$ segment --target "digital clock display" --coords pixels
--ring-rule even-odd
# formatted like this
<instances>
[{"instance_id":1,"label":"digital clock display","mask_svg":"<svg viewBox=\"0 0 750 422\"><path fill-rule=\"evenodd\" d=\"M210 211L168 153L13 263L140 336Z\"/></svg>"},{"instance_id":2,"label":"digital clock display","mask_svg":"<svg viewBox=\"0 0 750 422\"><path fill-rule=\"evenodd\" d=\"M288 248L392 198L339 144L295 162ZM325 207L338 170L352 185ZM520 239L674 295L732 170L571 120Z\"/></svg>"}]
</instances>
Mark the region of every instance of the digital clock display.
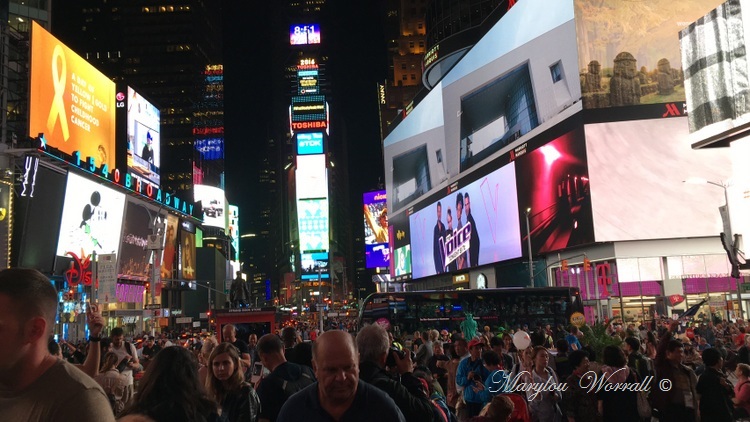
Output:
<instances>
[{"instance_id":1,"label":"digital clock display","mask_svg":"<svg viewBox=\"0 0 750 422\"><path fill-rule=\"evenodd\" d=\"M307 25L292 25L290 28L290 45L320 44L320 29L318 25L312 24Z\"/></svg>"}]
</instances>

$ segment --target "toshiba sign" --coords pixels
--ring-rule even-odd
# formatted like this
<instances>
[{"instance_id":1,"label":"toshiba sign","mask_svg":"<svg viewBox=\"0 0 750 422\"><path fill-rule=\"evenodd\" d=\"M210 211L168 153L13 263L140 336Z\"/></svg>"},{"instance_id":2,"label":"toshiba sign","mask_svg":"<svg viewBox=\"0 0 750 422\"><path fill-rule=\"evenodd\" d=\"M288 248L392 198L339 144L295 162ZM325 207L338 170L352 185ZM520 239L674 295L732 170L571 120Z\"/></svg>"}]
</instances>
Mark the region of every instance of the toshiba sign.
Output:
<instances>
[{"instance_id":1,"label":"toshiba sign","mask_svg":"<svg viewBox=\"0 0 750 422\"><path fill-rule=\"evenodd\" d=\"M326 120L316 120L318 121L295 122L291 122L291 127L293 131L303 130L310 129L324 129L328 128Z\"/></svg>"}]
</instances>

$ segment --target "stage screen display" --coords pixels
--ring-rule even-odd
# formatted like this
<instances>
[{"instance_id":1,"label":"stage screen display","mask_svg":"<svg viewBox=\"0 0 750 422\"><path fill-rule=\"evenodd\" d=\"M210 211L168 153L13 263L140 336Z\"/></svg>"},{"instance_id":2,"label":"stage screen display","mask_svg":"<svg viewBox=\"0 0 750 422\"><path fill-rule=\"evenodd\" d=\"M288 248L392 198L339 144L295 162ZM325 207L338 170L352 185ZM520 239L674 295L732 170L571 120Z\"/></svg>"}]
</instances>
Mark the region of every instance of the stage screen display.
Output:
<instances>
[{"instance_id":1,"label":"stage screen display","mask_svg":"<svg viewBox=\"0 0 750 422\"><path fill-rule=\"evenodd\" d=\"M147 250L148 236L152 234L152 229L148 226L152 217L158 222L162 220L164 216L159 217L157 210L129 200L127 204L122 232L122 242L119 259L118 270L118 279L146 281L151 278L150 264L152 257L151 251Z\"/></svg>"},{"instance_id":2,"label":"stage screen display","mask_svg":"<svg viewBox=\"0 0 750 422\"><path fill-rule=\"evenodd\" d=\"M52 147L71 155L78 150L81 159L85 163L91 156L97 169L105 164L111 172L115 167L115 83L66 46L34 21L32 21L30 86L29 99L29 136L36 136L43 132L48 147Z\"/></svg>"},{"instance_id":3,"label":"stage screen display","mask_svg":"<svg viewBox=\"0 0 750 422\"><path fill-rule=\"evenodd\" d=\"M324 154L323 141L323 132L309 132L307 133L300 133L296 134L297 142L297 154L301 155Z\"/></svg>"},{"instance_id":4,"label":"stage screen display","mask_svg":"<svg viewBox=\"0 0 750 422\"><path fill-rule=\"evenodd\" d=\"M328 252L321 252L319 253L305 253L301 254L301 280L318 280L319 275L318 270L318 266L320 269L320 280L326 280L330 278L329 274L330 270L329 265L329 256Z\"/></svg>"},{"instance_id":5,"label":"stage screen display","mask_svg":"<svg viewBox=\"0 0 750 422\"><path fill-rule=\"evenodd\" d=\"M240 238L239 217L239 210L238 206L230 204L228 207L229 213L227 235L231 240L232 246L235 251L234 260L239 262L239 253L240 249L239 242Z\"/></svg>"},{"instance_id":6,"label":"stage screen display","mask_svg":"<svg viewBox=\"0 0 750 422\"><path fill-rule=\"evenodd\" d=\"M301 253L329 251L329 240L328 199L303 199L297 201L298 226L299 231Z\"/></svg>"},{"instance_id":7,"label":"stage screen display","mask_svg":"<svg viewBox=\"0 0 750 422\"><path fill-rule=\"evenodd\" d=\"M194 184L194 202L202 201L204 225L221 228L226 230L226 223L227 217L225 214L226 201L224 191L220 188L204 185Z\"/></svg>"},{"instance_id":8,"label":"stage screen display","mask_svg":"<svg viewBox=\"0 0 750 422\"><path fill-rule=\"evenodd\" d=\"M166 222L166 229L165 240L161 270L161 276L162 280L170 280L176 278L173 272L175 268L177 246L177 238L179 223L179 218L169 213Z\"/></svg>"},{"instance_id":9,"label":"stage screen display","mask_svg":"<svg viewBox=\"0 0 750 422\"><path fill-rule=\"evenodd\" d=\"M290 45L297 45L320 44L321 40L320 29L319 25L315 24L299 24L290 26Z\"/></svg>"},{"instance_id":10,"label":"stage screen display","mask_svg":"<svg viewBox=\"0 0 750 422\"><path fill-rule=\"evenodd\" d=\"M521 246L516 188L516 170L513 162L462 187L410 215L409 220L413 278L419 278L441 273L451 272L521 256ZM399 257L397 248L397 268Z\"/></svg>"},{"instance_id":11,"label":"stage screen display","mask_svg":"<svg viewBox=\"0 0 750 422\"><path fill-rule=\"evenodd\" d=\"M326 158L325 154L318 154L314 155L297 156L296 185L296 193L298 199L313 198L328 198L328 192Z\"/></svg>"},{"instance_id":12,"label":"stage screen display","mask_svg":"<svg viewBox=\"0 0 750 422\"><path fill-rule=\"evenodd\" d=\"M93 252L108 254L113 253L118 254L121 240L121 233L125 203L125 195L87 178L69 172L66 186L64 203L56 254L58 256L65 256L70 251L80 258L88 257Z\"/></svg>"},{"instance_id":13,"label":"stage screen display","mask_svg":"<svg viewBox=\"0 0 750 422\"><path fill-rule=\"evenodd\" d=\"M389 267L390 253L388 235L388 225L386 201L386 190L380 190L378 191L363 193L364 215L364 228L365 236L364 240L365 246L366 268Z\"/></svg>"},{"instance_id":14,"label":"stage screen display","mask_svg":"<svg viewBox=\"0 0 750 422\"><path fill-rule=\"evenodd\" d=\"M132 88L127 87L127 162L128 170L137 177L143 178L159 187L160 181L160 161L161 157L160 138L160 110Z\"/></svg>"},{"instance_id":15,"label":"stage screen display","mask_svg":"<svg viewBox=\"0 0 750 422\"><path fill-rule=\"evenodd\" d=\"M518 183L518 203L523 246L527 241L527 232L525 226L525 212L530 207L529 218L533 254L541 254L588 243L593 243L594 237L588 169L582 119L575 118L565 122L530 142L529 151L516 159L516 179ZM528 254L526 247L522 252Z\"/></svg>"},{"instance_id":16,"label":"stage screen display","mask_svg":"<svg viewBox=\"0 0 750 422\"><path fill-rule=\"evenodd\" d=\"M180 230L181 235L180 246L180 274L182 280L195 280L196 276L196 234L184 230Z\"/></svg>"},{"instance_id":17,"label":"stage screen display","mask_svg":"<svg viewBox=\"0 0 750 422\"><path fill-rule=\"evenodd\" d=\"M578 78L576 31L572 1L548 2L541 0L526 0L515 4L455 65L445 76L384 139L384 154L389 209L394 212L409 208L426 196L446 191L451 184L459 181L462 175L485 165L578 112L582 109L580 85Z\"/></svg>"},{"instance_id":18,"label":"stage screen display","mask_svg":"<svg viewBox=\"0 0 750 422\"><path fill-rule=\"evenodd\" d=\"M680 107L686 98L683 82L687 74L682 64L678 32L717 7L724 0L680 0L678 8L673 0L654 0L648 2L648 8L641 3L616 0L574 0L576 13L576 27L578 43L578 66L582 87L584 108L591 109L673 103ZM656 108L652 118L662 117L663 109ZM622 110L612 112L622 114Z\"/></svg>"},{"instance_id":19,"label":"stage screen display","mask_svg":"<svg viewBox=\"0 0 750 422\"><path fill-rule=\"evenodd\" d=\"M727 181L732 175L731 152L729 148L716 148L692 149L688 131L687 117L670 119L602 123L585 125L586 141L596 242L648 239L718 236L723 228L717 207L725 203L723 190L716 186L691 184L682 182L697 177L716 182Z\"/></svg>"}]
</instances>

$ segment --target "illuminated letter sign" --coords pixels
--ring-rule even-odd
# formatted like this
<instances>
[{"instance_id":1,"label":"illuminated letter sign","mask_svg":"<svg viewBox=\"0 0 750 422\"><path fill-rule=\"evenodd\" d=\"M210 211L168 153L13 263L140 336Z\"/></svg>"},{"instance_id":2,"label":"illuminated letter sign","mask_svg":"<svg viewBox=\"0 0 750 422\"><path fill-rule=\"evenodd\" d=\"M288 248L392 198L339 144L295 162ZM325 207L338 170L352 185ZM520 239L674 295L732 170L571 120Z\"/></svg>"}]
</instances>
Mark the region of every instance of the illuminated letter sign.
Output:
<instances>
[{"instance_id":1,"label":"illuminated letter sign","mask_svg":"<svg viewBox=\"0 0 750 422\"><path fill-rule=\"evenodd\" d=\"M39 157L27 156L25 157L24 172L22 182L22 190L20 196L24 197L25 196L34 197L34 190L39 161Z\"/></svg>"},{"instance_id":2,"label":"illuminated letter sign","mask_svg":"<svg viewBox=\"0 0 750 422\"><path fill-rule=\"evenodd\" d=\"M296 122L292 122L291 125L293 130L317 129L323 129L327 128L327 122L323 120L324 121L316 121Z\"/></svg>"}]
</instances>

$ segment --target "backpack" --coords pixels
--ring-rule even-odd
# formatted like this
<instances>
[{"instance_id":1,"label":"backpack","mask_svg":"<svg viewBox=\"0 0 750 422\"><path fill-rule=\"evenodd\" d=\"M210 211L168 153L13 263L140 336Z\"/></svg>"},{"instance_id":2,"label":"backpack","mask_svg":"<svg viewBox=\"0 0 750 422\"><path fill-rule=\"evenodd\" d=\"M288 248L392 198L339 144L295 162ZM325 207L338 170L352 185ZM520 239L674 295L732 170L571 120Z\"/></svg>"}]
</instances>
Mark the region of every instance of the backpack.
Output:
<instances>
[{"instance_id":1,"label":"backpack","mask_svg":"<svg viewBox=\"0 0 750 422\"><path fill-rule=\"evenodd\" d=\"M287 399L297 392L303 389L309 385L315 382L315 378L303 370L299 377L295 380L287 380L280 377L270 377L265 379L276 379L275 383L280 383L281 388L284 393L285 400Z\"/></svg>"}]
</instances>

